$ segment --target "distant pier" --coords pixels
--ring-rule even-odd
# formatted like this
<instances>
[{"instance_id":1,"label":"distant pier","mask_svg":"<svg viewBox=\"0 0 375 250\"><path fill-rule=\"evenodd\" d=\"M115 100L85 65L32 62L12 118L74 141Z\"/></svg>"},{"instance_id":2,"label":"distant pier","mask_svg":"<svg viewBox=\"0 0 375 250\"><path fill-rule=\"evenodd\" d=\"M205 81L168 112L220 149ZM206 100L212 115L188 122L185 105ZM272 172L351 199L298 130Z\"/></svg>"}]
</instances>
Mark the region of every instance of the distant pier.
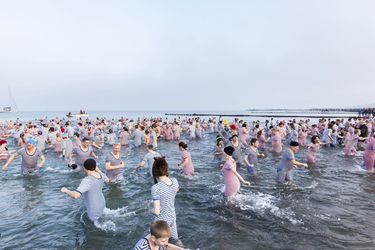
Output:
<instances>
[{"instance_id":1,"label":"distant pier","mask_svg":"<svg viewBox=\"0 0 375 250\"><path fill-rule=\"evenodd\" d=\"M344 118L365 117L374 116L374 109L247 109L245 114L235 114L230 112L226 113L223 112L217 113L165 113L165 115L170 116L191 116L200 117L207 116L212 117L216 116L223 117L263 117L286 118Z\"/></svg>"}]
</instances>

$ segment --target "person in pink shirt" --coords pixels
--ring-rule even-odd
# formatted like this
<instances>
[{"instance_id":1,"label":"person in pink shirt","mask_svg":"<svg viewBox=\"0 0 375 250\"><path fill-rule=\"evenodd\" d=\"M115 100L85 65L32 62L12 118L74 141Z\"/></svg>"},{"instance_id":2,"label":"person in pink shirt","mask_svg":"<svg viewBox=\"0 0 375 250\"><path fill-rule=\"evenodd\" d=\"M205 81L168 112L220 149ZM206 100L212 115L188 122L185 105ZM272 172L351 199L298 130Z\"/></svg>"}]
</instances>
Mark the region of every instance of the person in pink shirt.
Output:
<instances>
[{"instance_id":1,"label":"person in pink shirt","mask_svg":"<svg viewBox=\"0 0 375 250\"><path fill-rule=\"evenodd\" d=\"M249 138L249 130L248 130L246 122L244 123L243 123L241 128L239 130L239 140L243 146L244 145L246 147L250 146L249 145L247 142L247 141Z\"/></svg>"},{"instance_id":2,"label":"person in pink shirt","mask_svg":"<svg viewBox=\"0 0 375 250\"><path fill-rule=\"evenodd\" d=\"M172 126L173 135L173 139L179 141L180 137L180 133L181 129L178 123L176 122L174 122Z\"/></svg>"},{"instance_id":3,"label":"person in pink shirt","mask_svg":"<svg viewBox=\"0 0 375 250\"><path fill-rule=\"evenodd\" d=\"M271 137L272 151L276 153L281 153L282 151L282 137L280 132L278 128L273 128L271 131Z\"/></svg>"},{"instance_id":4,"label":"person in pink shirt","mask_svg":"<svg viewBox=\"0 0 375 250\"><path fill-rule=\"evenodd\" d=\"M267 141L265 131L264 129L260 129L262 130L258 131L256 139L257 138L259 142L259 147L257 147L261 150L264 150L265 148L266 143Z\"/></svg>"},{"instance_id":5,"label":"person in pink shirt","mask_svg":"<svg viewBox=\"0 0 375 250\"><path fill-rule=\"evenodd\" d=\"M187 149L188 145L186 143L182 142L178 143L179 149L182 153L182 162L177 165L182 168L184 173L186 176L190 176L194 175L194 167L191 158L191 156Z\"/></svg>"},{"instance_id":6,"label":"person in pink shirt","mask_svg":"<svg viewBox=\"0 0 375 250\"><path fill-rule=\"evenodd\" d=\"M373 136L368 139L365 147L364 156L363 154L364 165L366 168L368 172L374 172L375 162L375 133Z\"/></svg>"},{"instance_id":7,"label":"person in pink shirt","mask_svg":"<svg viewBox=\"0 0 375 250\"><path fill-rule=\"evenodd\" d=\"M129 143L130 134L128 128L124 127L123 128L119 136L120 142L121 145L123 146L127 146Z\"/></svg>"},{"instance_id":8,"label":"person in pink shirt","mask_svg":"<svg viewBox=\"0 0 375 250\"><path fill-rule=\"evenodd\" d=\"M316 155L318 152L320 148L321 143L319 137L315 135L316 136L312 136L311 140L311 144L308 145L308 149L307 162L308 165L314 165L316 162Z\"/></svg>"},{"instance_id":9,"label":"person in pink shirt","mask_svg":"<svg viewBox=\"0 0 375 250\"><path fill-rule=\"evenodd\" d=\"M298 135L298 142L301 147L304 147L306 143L307 133L307 129L306 131L305 127L303 127L299 130Z\"/></svg>"},{"instance_id":10,"label":"person in pink shirt","mask_svg":"<svg viewBox=\"0 0 375 250\"><path fill-rule=\"evenodd\" d=\"M165 131L164 134L164 139L168 141L172 140L173 138L173 133L172 129L170 125L166 125Z\"/></svg>"},{"instance_id":11,"label":"person in pink shirt","mask_svg":"<svg viewBox=\"0 0 375 250\"><path fill-rule=\"evenodd\" d=\"M364 138L359 137L360 131L361 130L354 130L354 128L352 127L350 127L345 139L345 146L344 148L345 156L355 156L357 152L357 148L358 140L361 139L366 139Z\"/></svg>"},{"instance_id":12,"label":"person in pink shirt","mask_svg":"<svg viewBox=\"0 0 375 250\"><path fill-rule=\"evenodd\" d=\"M237 172L236 168L236 162L232 157L232 155L235 150L232 146L228 146L224 148L224 151L226 160L224 164L223 169L225 189L224 196L229 200L235 197L235 195L239 192L240 188L240 180L246 186L250 186L250 182L243 179L241 175Z\"/></svg>"}]
</instances>

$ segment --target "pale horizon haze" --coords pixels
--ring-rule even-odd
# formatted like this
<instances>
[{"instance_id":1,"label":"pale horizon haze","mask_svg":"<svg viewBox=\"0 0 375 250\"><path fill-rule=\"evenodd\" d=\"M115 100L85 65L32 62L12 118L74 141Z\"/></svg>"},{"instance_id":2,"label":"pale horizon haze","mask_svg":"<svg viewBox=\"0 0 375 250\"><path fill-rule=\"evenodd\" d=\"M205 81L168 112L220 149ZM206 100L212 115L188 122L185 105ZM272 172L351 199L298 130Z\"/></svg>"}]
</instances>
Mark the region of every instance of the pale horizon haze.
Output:
<instances>
[{"instance_id":1,"label":"pale horizon haze","mask_svg":"<svg viewBox=\"0 0 375 250\"><path fill-rule=\"evenodd\" d=\"M356 107L375 104L375 1L369 0L350 1L346 0L283 1L275 0L241 1L199 0L183 1L120 1L56 1L4 1L0 0L0 107L9 105L8 88L10 88L19 110L173 110L243 110L253 108L305 108Z\"/></svg>"}]
</instances>

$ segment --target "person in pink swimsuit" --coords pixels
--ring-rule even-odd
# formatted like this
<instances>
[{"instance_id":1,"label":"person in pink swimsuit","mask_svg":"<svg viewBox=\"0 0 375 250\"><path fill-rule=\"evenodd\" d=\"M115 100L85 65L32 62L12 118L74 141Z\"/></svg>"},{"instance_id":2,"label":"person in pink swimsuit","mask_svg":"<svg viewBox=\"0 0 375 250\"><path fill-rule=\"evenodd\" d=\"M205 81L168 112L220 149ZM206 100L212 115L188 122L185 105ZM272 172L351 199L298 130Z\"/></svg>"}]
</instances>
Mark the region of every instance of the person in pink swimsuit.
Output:
<instances>
[{"instance_id":1,"label":"person in pink swimsuit","mask_svg":"<svg viewBox=\"0 0 375 250\"><path fill-rule=\"evenodd\" d=\"M186 143L182 142L178 143L179 149L182 153L182 162L177 165L182 168L185 176L190 176L194 175L194 167L191 158L191 156L187 149L188 145Z\"/></svg>"},{"instance_id":2,"label":"person in pink swimsuit","mask_svg":"<svg viewBox=\"0 0 375 250\"><path fill-rule=\"evenodd\" d=\"M239 139L240 143L246 147L250 146L249 145L247 142L249 138L249 130L248 130L246 122L244 123L243 123L241 128L239 130Z\"/></svg>"},{"instance_id":3,"label":"person in pink swimsuit","mask_svg":"<svg viewBox=\"0 0 375 250\"><path fill-rule=\"evenodd\" d=\"M264 129L260 129L262 130L258 131L257 135L256 139L257 138L259 142L259 146L258 149L263 150L265 149L265 146L267 141L265 131Z\"/></svg>"},{"instance_id":4,"label":"person in pink swimsuit","mask_svg":"<svg viewBox=\"0 0 375 250\"><path fill-rule=\"evenodd\" d=\"M130 134L128 128L124 127L123 128L123 129L120 134L119 137L121 146L127 146L129 144Z\"/></svg>"},{"instance_id":5,"label":"person in pink swimsuit","mask_svg":"<svg viewBox=\"0 0 375 250\"><path fill-rule=\"evenodd\" d=\"M375 133L373 136L369 138L365 147L364 155L363 156L364 164L368 172L374 172L375 162Z\"/></svg>"},{"instance_id":6,"label":"person in pink swimsuit","mask_svg":"<svg viewBox=\"0 0 375 250\"><path fill-rule=\"evenodd\" d=\"M278 128L273 128L271 131L271 137L272 151L276 153L281 153L282 151L282 137L280 132Z\"/></svg>"},{"instance_id":7,"label":"person in pink swimsuit","mask_svg":"<svg viewBox=\"0 0 375 250\"><path fill-rule=\"evenodd\" d=\"M298 133L298 142L301 147L305 147L306 143L307 133L307 131L305 127L301 127Z\"/></svg>"},{"instance_id":8,"label":"person in pink swimsuit","mask_svg":"<svg viewBox=\"0 0 375 250\"><path fill-rule=\"evenodd\" d=\"M227 199L229 200L235 197L235 195L239 192L240 188L240 180L246 186L250 186L250 182L244 180L241 175L237 172L236 167L236 162L232 157L232 155L235 150L232 146L228 146L224 148L224 151L226 160L223 167L224 180L225 186L225 190L224 194Z\"/></svg>"},{"instance_id":9,"label":"person in pink swimsuit","mask_svg":"<svg viewBox=\"0 0 375 250\"><path fill-rule=\"evenodd\" d=\"M354 128L350 126L349 131L345 139L345 146L344 148L345 156L355 156L357 152L357 148L358 140L361 139L366 139L364 138L359 138L360 130L354 130Z\"/></svg>"},{"instance_id":10,"label":"person in pink swimsuit","mask_svg":"<svg viewBox=\"0 0 375 250\"><path fill-rule=\"evenodd\" d=\"M173 135L173 139L178 141L180 138L180 133L181 129L178 123L176 122L174 122L172 126Z\"/></svg>"},{"instance_id":11,"label":"person in pink swimsuit","mask_svg":"<svg viewBox=\"0 0 375 250\"><path fill-rule=\"evenodd\" d=\"M307 162L308 165L314 165L316 162L316 155L318 152L320 148L321 143L319 137L315 135L316 136L312 136L311 140L311 144L308 145L308 149Z\"/></svg>"}]
</instances>

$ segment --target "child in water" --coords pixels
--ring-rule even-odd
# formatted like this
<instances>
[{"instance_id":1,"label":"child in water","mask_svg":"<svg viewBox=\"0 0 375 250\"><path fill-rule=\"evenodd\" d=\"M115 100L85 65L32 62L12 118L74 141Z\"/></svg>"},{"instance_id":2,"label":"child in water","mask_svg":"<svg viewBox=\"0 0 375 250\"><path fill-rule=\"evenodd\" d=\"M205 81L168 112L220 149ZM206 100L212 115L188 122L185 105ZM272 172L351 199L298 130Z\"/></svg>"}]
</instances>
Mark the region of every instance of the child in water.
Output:
<instances>
[{"instance_id":1,"label":"child in water","mask_svg":"<svg viewBox=\"0 0 375 250\"><path fill-rule=\"evenodd\" d=\"M169 239L171 236L171 230L167 223L164 221L159 220L153 222L150 227L150 234L149 234L145 237L140 239L136 244L133 249L134 250L168 250L166 249L175 250L184 250L184 248L179 247L175 245L168 243Z\"/></svg>"}]
</instances>

